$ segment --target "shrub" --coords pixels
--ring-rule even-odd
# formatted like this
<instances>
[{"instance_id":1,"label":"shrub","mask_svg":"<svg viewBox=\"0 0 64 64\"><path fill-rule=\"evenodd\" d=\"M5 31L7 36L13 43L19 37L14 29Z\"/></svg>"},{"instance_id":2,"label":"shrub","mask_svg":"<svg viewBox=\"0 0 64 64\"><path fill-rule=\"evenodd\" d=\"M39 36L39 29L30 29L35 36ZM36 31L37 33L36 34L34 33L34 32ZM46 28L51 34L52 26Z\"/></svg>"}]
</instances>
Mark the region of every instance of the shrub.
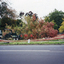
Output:
<instances>
[{"instance_id":1,"label":"shrub","mask_svg":"<svg viewBox=\"0 0 64 64\"><path fill-rule=\"evenodd\" d=\"M58 31L53 28L54 26L53 22L45 22L44 20L40 19L36 19L35 15L31 16L33 17L27 16L26 15L25 19L27 23L28 24L24 24L22 31L27 34L24 35L24 38L28 39L29 38L37 39L38 38L49 37L53 37L57 35Z\"/></svg>"}]
</instances>

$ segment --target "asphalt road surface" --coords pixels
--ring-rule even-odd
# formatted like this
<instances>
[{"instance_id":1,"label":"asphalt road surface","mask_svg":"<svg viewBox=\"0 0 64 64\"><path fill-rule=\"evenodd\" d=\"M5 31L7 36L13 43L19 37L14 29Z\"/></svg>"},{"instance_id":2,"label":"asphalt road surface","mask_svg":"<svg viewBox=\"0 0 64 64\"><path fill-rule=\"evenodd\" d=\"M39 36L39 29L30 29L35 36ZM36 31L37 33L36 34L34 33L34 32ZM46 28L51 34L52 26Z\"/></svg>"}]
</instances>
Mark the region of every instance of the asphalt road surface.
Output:
<instances>
[{"instance_id":1,"label":"asphalt road surface","mask_svg":"<svg viewBox=\"0 0 64 64\"><path fill-rule=\"evenodd\" d=\"M5 46L0 46L0 64L64 64L64 45L3 45Z\"/></svg>"}]
</instances>

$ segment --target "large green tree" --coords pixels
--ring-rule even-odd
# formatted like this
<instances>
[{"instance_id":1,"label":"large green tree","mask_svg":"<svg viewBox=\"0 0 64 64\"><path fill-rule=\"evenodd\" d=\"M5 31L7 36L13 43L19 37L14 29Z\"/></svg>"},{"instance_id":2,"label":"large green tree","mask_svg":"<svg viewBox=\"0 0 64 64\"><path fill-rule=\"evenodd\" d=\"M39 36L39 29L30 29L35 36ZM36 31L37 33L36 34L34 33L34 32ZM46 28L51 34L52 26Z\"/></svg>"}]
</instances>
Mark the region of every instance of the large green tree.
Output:
<instances>
[{"instance_id":1,"label":"large green tree","mask_svg":"<svg viewBox=\"0 0 64 64\"><path fill-rule=\"evenodd\" d=\"M13 20L17 17L16 12L16 11L11 9L6 2L0 1L0 29L5 29L6 24L10 25L15 24L15 20Z\"/></svg>"},{"instance_id":2,"label":"large green tree","mask_svg":"<svg viewBox=\"0 0 64 64\"><path fill-rule=\"evenodd\" d=\"M55 24L56 26L55 29L58 29L63 21L62 19L64 17L64 12L63 11L59 11L55 9L53 12L49 13L49 15L48 16L45 16L45 21L47 22L48 21L48 22L54 21L55 23L57 23ZM57 25L56 24L57 24Z\"/></svg>"}]
</instances>

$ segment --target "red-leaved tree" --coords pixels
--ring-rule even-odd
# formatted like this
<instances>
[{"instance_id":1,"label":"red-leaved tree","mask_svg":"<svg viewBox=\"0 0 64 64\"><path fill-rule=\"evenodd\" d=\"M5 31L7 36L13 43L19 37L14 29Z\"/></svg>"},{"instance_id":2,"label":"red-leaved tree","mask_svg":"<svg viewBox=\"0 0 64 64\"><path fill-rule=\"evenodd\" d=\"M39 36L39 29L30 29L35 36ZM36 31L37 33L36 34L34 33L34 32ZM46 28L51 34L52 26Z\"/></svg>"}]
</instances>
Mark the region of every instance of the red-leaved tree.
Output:
<instances>
[{"instance_id":1,"label":"red-leaved tree","mask_svg":"<svg viewBox=\"0 0 64 64\"><path fill-rule=\"evenodd\" d=\"M22 28L23 33L27 34L28 36L25 37L25 34L24 37L28 39L29 38L33 39L31 38L35 39L40 38L50 37L53 37L57 35L58 31L53 28L54 26L55 25L51 22L45 22L44 20L36 18L35 14L31 15L33 16L29 16L29 15L25 17L26 24L23 25L23 30Z\"/></svg>"}]
</instances>

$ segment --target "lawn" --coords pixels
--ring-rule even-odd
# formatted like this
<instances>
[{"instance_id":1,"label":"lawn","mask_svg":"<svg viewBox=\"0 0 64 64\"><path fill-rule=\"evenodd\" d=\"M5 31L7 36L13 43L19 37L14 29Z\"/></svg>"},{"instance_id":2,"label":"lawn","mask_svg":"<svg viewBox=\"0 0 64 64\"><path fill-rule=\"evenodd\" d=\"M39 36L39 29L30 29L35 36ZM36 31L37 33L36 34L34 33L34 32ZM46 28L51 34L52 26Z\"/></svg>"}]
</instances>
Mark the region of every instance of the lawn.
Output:
<instances>
[{"instance_id":1,"label":"lawn","mask_svg":"<svg viewBox=\"0 0 64 64\"><path fill-rule=\"evenodd\" d=\"M35 41L32 42L32 40L29 44L28 41L24 42L19 42L15 41L17 42L0 42L0 45L62 45L63 44L64 46L64 42L62 41L37 41L33 42Z\"/></svg>"}]
</instances>

